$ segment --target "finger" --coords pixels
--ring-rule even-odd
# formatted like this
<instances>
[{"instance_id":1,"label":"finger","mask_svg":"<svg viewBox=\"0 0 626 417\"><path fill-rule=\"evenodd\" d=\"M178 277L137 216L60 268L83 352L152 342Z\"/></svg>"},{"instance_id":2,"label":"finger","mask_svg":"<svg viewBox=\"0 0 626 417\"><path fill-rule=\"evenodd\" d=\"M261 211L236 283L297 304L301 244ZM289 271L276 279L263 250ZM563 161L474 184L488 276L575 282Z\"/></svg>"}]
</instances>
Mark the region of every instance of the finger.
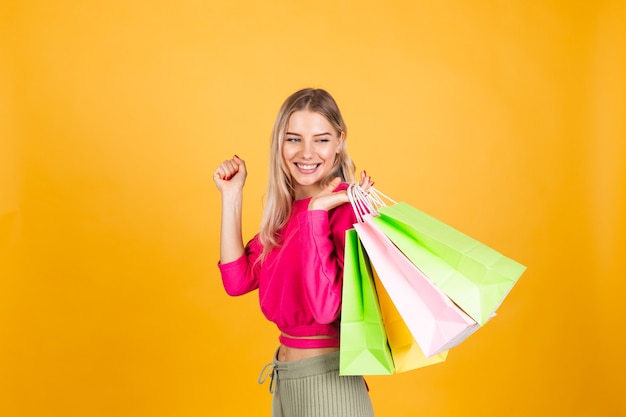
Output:
<instances>
[{"instance_id":1,"label":"finger","mask_svg":"<svg viewBox=\"0 0 626 417\"><path fill-rule=\"evenodd\" d=\"M227 160L229 161L225 161L229 169L229 172L232 173L236 173L239 169L239 164L234 160Z\"/></svg>"},{"instance_id":2,"label":"finger","mask_svg":"<svg viewBox=\"0 0 626 417\"><path fill-rule=\"evenodd\" d=\"M364 170L361 174L361 178L359 182L359 186L362 188L365 188L371 186L371 177L367 175L365 171Z\"/></svg>"},{"instance_id":3,"label":"finger","mask_svg":"<svg viewBox=\"0 0 626 417\"><path fill-rule=\"evenodd\" d=\"M227 170L224 163L222 163L217 167L215 171L215 175L223 176L226 175Z\"/></svg>"},{"instance_id":4,"label":"finger","mask_svg":"<svg viewBox=\"0 0 626 417\"><path fill-rule=\"evenodd\" d=\"M224 180L228 180L237 172L237 168L233 163L232 161L224 161L218 168L216 171L217 174L219 174L219 179Z\"/></svg>"},{"instance_id":5,"label":"finger","mask_svg":"<svg viewBox=\"0 0 626 417\"><path fill-rule=\"evenodd\" d=\"M232 160L228 160L230 161L225 161L222 165L224 176L228 179L229 179L236 175L239 171L239 166L235 164Z\"/></svg>"},{"instance_id":6,"label":"finger","mask_svg":"<svg viewBox=\"0 0 626 417\"><path fill-rule=\"evenodd\" d=\"M247 173L246 164L245 166L245 161L240 158L236 155L235 155L233 159L233 161L237 164L238 170L239 171L243 172L244 174Z\"/></svg>"}]
</instances>

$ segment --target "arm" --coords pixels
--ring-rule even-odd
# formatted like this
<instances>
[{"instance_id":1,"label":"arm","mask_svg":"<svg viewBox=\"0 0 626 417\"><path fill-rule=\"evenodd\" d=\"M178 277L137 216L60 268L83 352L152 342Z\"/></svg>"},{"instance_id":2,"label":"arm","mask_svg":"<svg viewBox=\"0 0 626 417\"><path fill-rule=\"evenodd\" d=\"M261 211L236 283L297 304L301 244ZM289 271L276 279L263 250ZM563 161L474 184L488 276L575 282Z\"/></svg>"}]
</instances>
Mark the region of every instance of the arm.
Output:
<instances>
[{"instance_id":1,"label":"arm","mask_svg":"<svg viewBox=\"0 0 626 417\"><path fill-rule=\"evenodd\" d=\"M231 295L240 295L255 289L258 284L252 269L250 257L254 257L252 253L257 251L247 249L256 247L251 243L248 248L244 248L242 236L242 210L243 188L247 174L245 162L235 155L231 160L224 161L215 171L213 177L215 183L221 194L222 203L220 237L220 259L219 266L226 291ZM247 253L252 256L243 256Z\"/></svg>"},{"instance_id":2,"label":"arm","mask_svg":"<svg viewBox=\"0 0 626 417\"><path fill-rule=\"evenodd\" d=\"M243 188L247 174L245 162L236 156L233 159L225 161L215 170L213 177L215 183L221 194L222 204L220 242L220 263L227 263L236 260L244 253L244 249L242 235L242 208Z\"/></svg>"}]
</instances>

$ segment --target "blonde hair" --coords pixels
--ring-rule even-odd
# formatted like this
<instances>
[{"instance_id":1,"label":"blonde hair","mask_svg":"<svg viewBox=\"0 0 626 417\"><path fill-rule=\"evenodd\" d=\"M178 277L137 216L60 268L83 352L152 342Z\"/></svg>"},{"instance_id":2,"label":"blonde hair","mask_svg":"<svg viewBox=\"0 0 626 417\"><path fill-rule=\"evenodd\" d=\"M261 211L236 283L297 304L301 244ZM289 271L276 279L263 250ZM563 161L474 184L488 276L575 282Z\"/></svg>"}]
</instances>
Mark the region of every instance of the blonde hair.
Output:
<instances>
[{"instance_id":1,"label":"blonde hair","mask_svg":"<svg viewBox=\"0 0 626 417\"><path fill-rule=\"evenodd\" d=\"M280 237L277 233L286 223L289 218L294 197L294 189L291 177L282 155L282 146L289 119L294 112L305 110L319 113L324 116L337 131L338 136L343 133L344 139L341 144L330 173L321 182L322 187L328 185L334 178L339 177L345 182L354 182L355 165L347 153L346 144L347 128L336 102L328 92L322 89L307 88L298 91L288 97L282 105L275 121L271 138L269 179L264 210L259 233L259 239L263 247L263 259L271 249L280 245Z\"/></svg>"}]
</instances>

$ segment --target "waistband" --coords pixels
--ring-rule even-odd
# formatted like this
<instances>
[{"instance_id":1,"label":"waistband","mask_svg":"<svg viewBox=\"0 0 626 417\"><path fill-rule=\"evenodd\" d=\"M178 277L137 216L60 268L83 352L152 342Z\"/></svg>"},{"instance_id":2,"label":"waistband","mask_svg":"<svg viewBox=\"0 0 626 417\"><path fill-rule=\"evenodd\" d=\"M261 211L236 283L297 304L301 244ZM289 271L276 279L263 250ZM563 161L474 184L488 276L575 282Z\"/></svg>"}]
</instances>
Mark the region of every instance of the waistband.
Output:
<instances>
[{"instance_id":1,"label":"waistband","mask_svg":"<svg viewBox=\"0 0 626 417\"><path fill-rule=\"evenodd\" d=\"M273 363L276 369L280 374L280 379L292 379L323 374L339 370L339 359L340 355L339 351L329 353L309 358L295 361L283 362L277 360L277 353L275 356Z\"/></svg>"},{"instance_id":2,"label":"waistband","mask_svg":"<svg viewBox=\"0 0 626 417\"><path fill-rule=\"evenodd\" d=\"M340 351L338 351L314 357L296 361L286 362L278 361L278 349L274 356L274 360L263 367L258 378L258 383L263 384L270 377L270 384L269 389L270 393L274 393L276 383L275 379L288 380L324 374L331 372L339 372Z\"/></svg>"}]
</instances>

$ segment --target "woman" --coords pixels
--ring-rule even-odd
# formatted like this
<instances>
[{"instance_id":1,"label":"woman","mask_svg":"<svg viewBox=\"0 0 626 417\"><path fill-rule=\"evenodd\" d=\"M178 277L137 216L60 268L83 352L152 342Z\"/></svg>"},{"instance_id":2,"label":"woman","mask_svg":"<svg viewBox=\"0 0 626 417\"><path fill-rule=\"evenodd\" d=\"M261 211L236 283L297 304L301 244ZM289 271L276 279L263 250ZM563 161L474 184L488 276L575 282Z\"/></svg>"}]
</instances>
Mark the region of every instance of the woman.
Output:
<instances>
[{"instance_id":1,"label":"woman","mask_svg":"<svg viewBox=\"0 0 626 417\"><path fill-rule=\"evenodd\" d=\"M220 259L219 267L226 292L234 297L258 289L261 309L267 318L276 324L280 332L280 345L270 366L270 390L273 394L273 416L291 416L298 417L321 416L328 417L373 416L373 410L363 377L339 376L339 332L345 232L356 221L346 193L347 184L353 181L354 166L346 150L346 127L335 100L323 89L303 89L293 94L283 103L274 125L271 144L270 177L260 232L244 248L241 229L242 191L247 173L244 161L236 156L222 163L214 172L214 180L222 196ZM363 171L359 185L365 190L372 185L371 179Z\"/></svg>"}]
</instances>

